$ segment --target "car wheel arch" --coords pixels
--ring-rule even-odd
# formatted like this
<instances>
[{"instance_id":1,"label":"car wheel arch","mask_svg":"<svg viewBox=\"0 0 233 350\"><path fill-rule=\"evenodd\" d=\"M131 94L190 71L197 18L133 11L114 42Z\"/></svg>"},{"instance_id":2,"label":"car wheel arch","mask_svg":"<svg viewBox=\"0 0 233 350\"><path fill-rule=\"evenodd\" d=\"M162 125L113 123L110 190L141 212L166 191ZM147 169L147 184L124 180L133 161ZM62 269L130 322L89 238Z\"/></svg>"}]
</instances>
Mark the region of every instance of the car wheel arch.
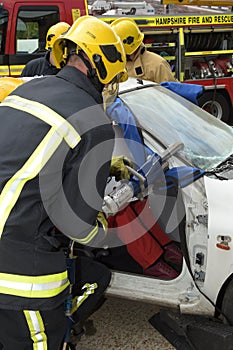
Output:
<instances>
[{"instance_id":1,"label":"car wheel arch","mask_svg":"<svg viewBox=\"0 0 233 350\"><path fill-rule=\"evenodd\" d=\"M220 318L222 319L224 323L230 323L230 325L233 325L233 274L231 274L226 280L223 284L218 294L217 300L216 302L215 317ZM229 302L232 300L232 303Z\"/></svg>"}]
</instances>

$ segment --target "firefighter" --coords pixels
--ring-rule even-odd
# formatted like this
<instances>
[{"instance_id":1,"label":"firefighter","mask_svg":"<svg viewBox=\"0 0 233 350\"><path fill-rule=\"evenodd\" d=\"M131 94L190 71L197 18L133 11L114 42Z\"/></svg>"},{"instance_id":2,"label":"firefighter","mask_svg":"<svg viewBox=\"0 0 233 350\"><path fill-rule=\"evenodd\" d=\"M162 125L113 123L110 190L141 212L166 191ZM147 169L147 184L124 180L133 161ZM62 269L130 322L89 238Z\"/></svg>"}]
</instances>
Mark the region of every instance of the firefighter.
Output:
<instances>
[{"instance_id":1,"label":"firefighter","mask_svg":"<svg viewBox=\"0 0 233 350\"><path fill-rule=\"evenodd\" d=\"M66 329L66 319L64 311L64 303L67 298L70 288L65 256L56 237L55 227L71 239L83 245L100 247L107 230L107 222L101 211L106 183L110 170L111 157L114 144L114 133L111 123L102 108L102 89L107 84L125 78L126 58L122 43L110 26L93 16L83 16L75 21L69 31L54 42L54 54L56 65L61 70L57 75L33 79L15 89L0 105L1 130L0 147L1 172L0 177L0 213L1 217L0 240L0 348L11 350L26 350L38 348L42 349L57 350L61 348ZM116 171L123 167L122 162Z\"/></svg>"},{"instance_id":2,"label":"firefighter","mask_svg":"<svg viewBox=\"0 0 233 350\"><path fill-rule=\"evenodd\" d=\"M25 66L21 74L21 77L28 77L46 75L53 75L57 73L58 73L59 69L55 67L52 51L53 45L56 39L62 34L66 32L67 32L70 27L69 23L63 22L58 22L58 23L50 27L46 35L46 44L45 48L47 51L45 55L45 56L31 60Z\"/></svg>"},{"instance_id":3,"label":"firefighter","mask_svg":"<svg viewBox=\"0 0 233 350\"><path fill-rule=\"evenodd\" d=\"M140 31L137 25L133 19L123 17L112 21L111 26L122 40L124 47L127 59L127 72L129 76L141 79L149 80L157 83L161 83L166 81L170 81L177 82L173 75L169 64L164 58L157 54L153 52L148 51L143 43L144 34Z\"/></svg>"}]
</instances>

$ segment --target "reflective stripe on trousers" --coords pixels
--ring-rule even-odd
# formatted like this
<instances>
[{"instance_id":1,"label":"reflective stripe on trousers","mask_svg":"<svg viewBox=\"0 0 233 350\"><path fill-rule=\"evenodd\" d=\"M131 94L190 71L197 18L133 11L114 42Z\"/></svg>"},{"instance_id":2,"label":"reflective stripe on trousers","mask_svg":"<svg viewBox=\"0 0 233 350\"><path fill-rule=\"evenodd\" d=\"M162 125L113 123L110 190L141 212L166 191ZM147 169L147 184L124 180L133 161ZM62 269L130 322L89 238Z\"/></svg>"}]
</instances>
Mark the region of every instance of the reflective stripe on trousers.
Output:
<instances>
[{"instance_id":1,"label":"reflective stripe on trousers","mask_svg":"<svg viewBox=\"0 0 233 350\"><path fill-rule=\"evenodd\" d=\"M63 303L55 309L41 311L43 310L34 309L14 310L0 309L0 349L9 350L56 350L61 349L61 345L63 344L64 337L66 330L67 320L64 311L64 305Z\"/></svg>"},{"instance_id":2,"label":"reflective stripe on trousers","mask_svg":"<svg viewBox=\"0 0 233 350\"><path fill-rule=\"evenodd\" d=\"M28 326L30 334L30 336L33 342L33 350L48 350L48 348L47 337L45 333L45 329L43 321L39 311L26 311L25 309L24 313Z\"/></svg>"},{"instance_id":3,"label":"reflective stripe on trousers","mask_svg":"<svg viewBox=\"0 0 233 350\"><path fill-rule=\"evenodd\" d=\"M71 312L72 314L76 312L77 310L82 304L90 295L95 293L95 289L99 288L97 283L90 284L88 283L84 283L86 284L82 287L82 290L84 290L83 294L80 296L78 296L74 297L73 302L72 308Z\"/></svg>"}]
</instances>

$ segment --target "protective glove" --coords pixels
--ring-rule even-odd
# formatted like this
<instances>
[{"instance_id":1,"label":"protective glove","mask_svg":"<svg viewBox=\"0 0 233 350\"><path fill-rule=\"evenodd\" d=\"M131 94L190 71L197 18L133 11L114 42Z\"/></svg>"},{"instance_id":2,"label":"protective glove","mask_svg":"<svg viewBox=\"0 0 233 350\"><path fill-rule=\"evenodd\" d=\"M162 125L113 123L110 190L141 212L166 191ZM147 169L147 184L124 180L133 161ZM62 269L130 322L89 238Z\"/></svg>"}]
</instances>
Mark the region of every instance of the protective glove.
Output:
<instances>
[{"instance_id":1,"label":"protective glove","mask_svg":"<svg viewBox=\"0 0 233 350\"><path fill-rule=\"evenodd\" d=\"M123 156L116 156L112 158L110 170L110 176L115 176L116 181L119 181L125 179L129 180L130 178L130 172L127 168L126 165L132 167L132 163L127 157Z\"/></svg>"},{"instance_id":2,"label":"protective glove","mask_svg":"<svg viewBox=\"0 0 233 350\"><path fill-rule=\"evenodd\" d=\"M118 95L119 88L119 84L115 83L116 84L110 84L106 87L104 89L102 93L104 109L106 112L107 107L113 103Z\"/></svg>"}]
</instances>

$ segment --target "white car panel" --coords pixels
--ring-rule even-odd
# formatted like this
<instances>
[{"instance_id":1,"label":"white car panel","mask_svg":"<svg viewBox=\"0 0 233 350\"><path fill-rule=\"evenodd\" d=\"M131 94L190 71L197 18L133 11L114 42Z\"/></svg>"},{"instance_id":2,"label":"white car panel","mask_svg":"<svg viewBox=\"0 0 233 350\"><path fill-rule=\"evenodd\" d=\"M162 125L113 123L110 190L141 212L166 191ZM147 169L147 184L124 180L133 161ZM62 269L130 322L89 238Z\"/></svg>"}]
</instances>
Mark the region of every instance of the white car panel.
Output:
<instances>
[{"instance_id":1,"label":"white car panel","mask_svg":"<svg viewBox=\"0 0 233 350\"><path fill-rule=\"evenodd\" d=\"M177 188L182 197L185 210L185 235L187 246L187 252L189 259L184 260L182 272L175 280L162 280L157 278L124 272L114 271L108 294L131 299L153 302L162 306L178 308L184 313L208 315L214 315L215 309L214 304L217 300L220 291L229 276L233 276L233 227L232 223L233 203L233 130L229 126L218 120L189 101L156 84L149 82L138 82L134 79L130 79L124 83L120 84L120 97L129 108L141 126L145 143L155 152L161 155L169 145L179 142L184 142L184 149L179 151L168 159L169 167L189 166L198 168L206 171L206 175L183 188ZM228 240L228 251L220 248L215 245L221 242L221 238ZM122 154L123 142L121 146L115 149L116 154ZM169 225L170 217L165 224ZM127 156L132 156L126 152ZM178 241L180 237L175 237Z\"/></svg>"}]
</instances>

